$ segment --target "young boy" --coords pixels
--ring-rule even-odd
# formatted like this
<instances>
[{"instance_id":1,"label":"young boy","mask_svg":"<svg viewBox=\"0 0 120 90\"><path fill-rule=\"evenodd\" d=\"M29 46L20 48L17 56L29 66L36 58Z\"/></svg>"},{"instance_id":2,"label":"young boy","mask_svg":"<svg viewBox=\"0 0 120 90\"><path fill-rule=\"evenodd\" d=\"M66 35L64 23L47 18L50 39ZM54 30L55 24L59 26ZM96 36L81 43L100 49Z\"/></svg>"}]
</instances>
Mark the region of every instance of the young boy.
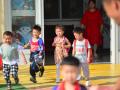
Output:
<instances>
[{"instance_id":1,"label":"young boy","mask_svg":"<svg viewBox=\"0 0 120 90\"><path fill-rule=\"evenodd\" d=\"M3 43L0 48L0 53L2 57L3 67L3 71L4 77L6 81L8 90L11 90L11 85L10 74L10 70L11 72L16 84L20 83L19 82L18 75L18 63L17 65L18 61L18 57L19 59L18 52L18 45L14 43L13 42L13 36L12 32L8 31L6 31L5 33L4 31L3 38Z\"/></svg>"},{"instance_id":2,"label":"young boy","mask_svg":"<svg viewBox=\"0 0 120 90\"><path fill-rule=\"evenodd\" d=\"M67 56L69 57L65 57L62 62L61 65L62 73L61 73L63 77L63 81L57 86L54 87L53 90L87 90L85 86L79 84L77 80L76 80L79 74L79 69L80 63L78 59L72 56Z\"/></svg>"},{"instance_id":3,"label":"young boy","mask_svg":"<svg viewBox=\"0 0 120 90\"><path fill-rule=\"evenodd\" d=\"M42 38L39 38L39 36L41 33L41 27L38 25L34 25L32 29L32 38L28 41L30 42L23 47L26 48L29 46L30 46L30 63L31 61L30 68L30 74L31 76L30 81L33 81L31 82L36 83L37 82L36 79L36 73L40 71L39 76L41 77L43 75L44 71L43 61L44 57L44 52L45 48L44 50L44 44Z\"/></svg>"},{"instance_id":4,"label":"young boy","mask_svg":"<svg viewBox=\"0 0 120 90\"><path fill-rule=\"evenodd\" d=\"M83 37L83 33L84 33L83 29L82 29L78 27L76 27L73 31L73 32L75 39L72 46L73 46L73 48L72 55L79 59L80 64L81 62L80 66L80 70L82 68L84 76L86 77L86 86L89 86L90 85L89 76L89 69L88 64L91 60L91 54L92 52L91 47L88 40ZM80 76L79 75L78 80L80 80Z\"/></svg>"}]
</instances>

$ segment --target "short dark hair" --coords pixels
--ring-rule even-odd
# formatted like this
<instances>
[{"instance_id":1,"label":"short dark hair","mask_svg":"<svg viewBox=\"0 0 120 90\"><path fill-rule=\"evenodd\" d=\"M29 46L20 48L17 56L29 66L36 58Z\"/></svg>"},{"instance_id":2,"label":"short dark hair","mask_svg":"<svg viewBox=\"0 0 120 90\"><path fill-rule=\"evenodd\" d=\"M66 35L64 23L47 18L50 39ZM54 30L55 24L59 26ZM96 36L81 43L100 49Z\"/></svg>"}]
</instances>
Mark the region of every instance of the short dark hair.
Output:
<instances>
[{"instance_id":1,"label":"short dark hair","mask_svg":"<svg viewBox=\"0 0 120 90\"><path fill-rule=\"evenodd\" d=\"M41 27L38 25L34 25L32 29L33 30L34 29L38 31L39 32L41 32Z\"/></svg>"},{"instance_id":2,"label":"short dark hair","mask_svg":"<svg viewBox=\"0 0 120 90\"><path fill-rule=\"evenodd\" d=\"M63 31L65 30L64 26L59 24L58 23L55 27L55 30L59 28Z\"/></svg>"},{"instance_id":3,"label":"short dark hair","mask_svg":"<svg viewBox=\"0 0 120 90\"><path fill-rule=\"evenodd\" d=\"M89 0L88 3L89 5L91 1L92 2L95 4L96 4L96 0Z\"/></svg>"},{"instance_id":4,"label":"short dark hair","mask_svg":"<svg viewBox=\"0 0 120 90\"><path fill-rule=\"evenodd\" d=\"M78 59L73 56L68 56L64 58L61 64L62 65L70 65L74 66L79 67L80 63Z\"/></svg>"},{"instance_id":5,"label":"short dark hair","mask_svg":"<svg viewBox=\"0 0 120 90\"><path fill-rule=\"evenodd\" d=\"M81 28L81 27L77 27L73 29L73 33L79 33L77 34L84 33L84 29Z\"/></svg>"},{"instance_id":6,"label":"short dark hair","mask_svg":"<svg viewBox=\"0 0 120 90\"><path fill-rule=\"evenodd\" d=\"M13 33L10 31L6 31L3 33L3 37L4 35L13 37Z\"/></svg>"}]
</instances>

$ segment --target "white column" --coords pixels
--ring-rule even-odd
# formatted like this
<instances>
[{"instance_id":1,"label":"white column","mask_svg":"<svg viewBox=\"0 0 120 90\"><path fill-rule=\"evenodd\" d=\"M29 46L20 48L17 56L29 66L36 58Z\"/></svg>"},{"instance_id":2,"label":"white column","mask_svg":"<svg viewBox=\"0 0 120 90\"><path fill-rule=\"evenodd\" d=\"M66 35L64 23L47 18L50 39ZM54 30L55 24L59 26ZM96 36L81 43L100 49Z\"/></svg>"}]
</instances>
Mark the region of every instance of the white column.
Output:
<instances>
[{"instance_id":1,"label":"white column","mask_svg":"<svg viewBox=\"0 0 120 90\"><path fill-rule=\"evenodd\" d=\"M42 30L42 32L41 32L43 40L44 40L44 0L36 0L35 4L36 3L35 7L36 5L36 24L39 24L41 26Z\"/></svg>"},{"instance_id":2,"label":"white column","mask_svg":"<svg viewBox=\"0 0 120 90\"><path fill-rule=\"evenodd\" d=\"M119 55L118 50L118 25L114 22L115 21L111 19L111 63L116 64L118 63L119 59L118 58L119 56L118 53Z\"/></svg>"},{"instance_id":3,"label":"white column","mask_svg":"<svg viewBox=\"0 0 120 90\"><path fill-rule=\"evenodd\" d=\"M5 14L4 18L5 30L6 31L12 31L12 21L11 8L11 0L4 0L4 16Z\"/></svg>"}]
</instances>

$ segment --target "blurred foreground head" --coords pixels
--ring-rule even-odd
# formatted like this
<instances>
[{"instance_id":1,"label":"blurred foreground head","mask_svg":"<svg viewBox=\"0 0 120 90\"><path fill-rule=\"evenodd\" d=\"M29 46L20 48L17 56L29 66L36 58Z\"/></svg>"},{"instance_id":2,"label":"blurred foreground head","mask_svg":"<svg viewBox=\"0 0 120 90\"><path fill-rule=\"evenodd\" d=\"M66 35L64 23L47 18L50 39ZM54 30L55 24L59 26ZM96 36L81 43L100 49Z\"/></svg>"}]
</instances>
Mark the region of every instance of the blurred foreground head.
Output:
<instances>
[{"instance_id":1,"label":"blurred foreground head","mask_svg":"<svg viewBox=\"0 0 120 90\"><path fill-rule=\"evenodd\" d=\"M113 90L120 90L120 78L119 78L113 88Z\"/></svg>"},{"instance_id":2,"label":"blurred foreground head","mask_svg":"<svg viewBox=\"0 0 120 90\"><path fill-rule=\"evenodd\" d=\"M120 25L120 0L103 0L103 2L104 8L106 12L109 17L114 19L116 22L117 23Z\"/></svg>"},{"instance_id":3,"label":"blurred foreground head","mask_svg":"<svg viewBox=\"0 0 120 90\"><path fill-rule=\"evenodd\" d=\"M90 88L87 90L113 90L113 87L111 86L97 85L95 86L88 87Z\"/></svg>"}]
</instances>

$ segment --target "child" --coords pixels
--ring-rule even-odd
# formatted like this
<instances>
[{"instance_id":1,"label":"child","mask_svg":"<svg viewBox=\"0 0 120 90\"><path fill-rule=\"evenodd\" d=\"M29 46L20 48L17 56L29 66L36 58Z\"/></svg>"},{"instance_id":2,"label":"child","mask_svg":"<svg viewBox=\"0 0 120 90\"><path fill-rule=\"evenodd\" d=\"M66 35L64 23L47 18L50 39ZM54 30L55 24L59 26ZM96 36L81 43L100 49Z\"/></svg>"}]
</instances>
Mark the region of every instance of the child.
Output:
<instances>
[{"instance_id":1,"label":"child","mask_svg":"<svg viewBox=\"0 0 120 90\"><path fill-rule=\"evenodd\" d=\"M26 48L29 46L30 46L30 53L31 51L30 58L30 63L31 61L30 68L30 74L31 76L30 81L33 81L31 82L36 83L37 82L36 79L36 74L39 70L41 72L39 73L40 77L43 75L44 71L43 61L44 57L44 52L45 48L44 50L44 44L42 38L39 38L39 36L41 33L41 27L39 25L35 25L34 27L33 25L32 32L32 38L28 41L30 42L23 47Z\"/></svg>"},{"instance_id":2,"label":"child","mask_svg":"<svg viewBox=\"0 0 120 90\"><path fill-rule=\"evenodd\" d=\"M72 55L79 59L80 63L81 63L80 68L81 69L82 68L84 76L86 77L86 86L89 86L90 85L89 76L89 69L88 64L91 60L91 54L92 52L91 47L88 40L83 37L83 34L84 32L81 28L77 27L73 30L73 32L75 39L72 46L73 46L73 48ZM78 80L80 80L80 76L79 75Z\"/></svg>"},{"instance_id":3,"label":"child","mask_svg":"<svg viewBox=\"0 0 120 90\"><path fill-rule=\"evenodd\" d=\"M72 56L67 56L69 57L65 57L63 60L61 64L62 68L61 66L62 71L61 69L62 73L62 75L64 79L59 85L54 87L53 90L87 90L86 87L78 83L77 79L76 81L78 74L79 76L79 69L80 63L78 59Z\"/></svg>"},{"instance_id":4,"label":"child","mask_svg":"<svg viewBox=\"0 0 120 90\"><path fill-rule=\"evenodd\" d=\"M13 36L12 32L8 31L6 31L5 33L4 31L3 38L3 43L0 48L0 53L2 57L3 67L3 71L4 77L6 81L8 90L11 90L11 85L10 74L10 70L11 72L11 73L14 79L16 84L20 83L19 82L18 73L18 57L19 59L18 52L18 45L14 43L13 42Z\"/></svg>"},{"instance_id":5,"label":"child","mask_svg":"<svg viewBox=\"0 0 120 90\"><path fill-rule=\"evenodd\" d=\"M60 64L63 59L63 57L67 56L68 54L68 50L71 46L70 42L69 41L64 35L64 27L60 25L56 25L55 29L56 37L54 39L54 43L53 41L52 46L55 46L54 58L56 66L56 81L57 83L60 82Z\"/></svg>"}]
</instances>

